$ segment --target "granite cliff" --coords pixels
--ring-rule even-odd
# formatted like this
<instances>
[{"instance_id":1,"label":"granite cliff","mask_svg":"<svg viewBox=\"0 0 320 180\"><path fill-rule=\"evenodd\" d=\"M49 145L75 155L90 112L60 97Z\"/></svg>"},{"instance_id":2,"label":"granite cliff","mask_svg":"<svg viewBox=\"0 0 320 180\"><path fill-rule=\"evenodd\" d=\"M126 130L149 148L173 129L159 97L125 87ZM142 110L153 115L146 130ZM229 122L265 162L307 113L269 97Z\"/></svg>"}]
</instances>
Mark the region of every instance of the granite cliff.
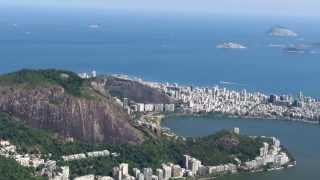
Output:
<instances>
[{"instance_id":1,"label":"granite cliff","mask_svg":"<svg viewBox=\"0 0 320 180\"><path fill-rule=\"evenodd\" d=\"M86 142L95 143L125 143L138 144L143 141L143 137L141 133L131 125L129 116L116 104L111 96L106 92L102 92L96 89L98 83L93 80L84 80L79 78L76 74L67 71L53 70L23 70L0 76L0 111L7 113L25 120L28 124L35 128L48 129L55 131L64 137L72 137ZM95 83L95 87L91 86Z\"/></svg>"}]
</instances>

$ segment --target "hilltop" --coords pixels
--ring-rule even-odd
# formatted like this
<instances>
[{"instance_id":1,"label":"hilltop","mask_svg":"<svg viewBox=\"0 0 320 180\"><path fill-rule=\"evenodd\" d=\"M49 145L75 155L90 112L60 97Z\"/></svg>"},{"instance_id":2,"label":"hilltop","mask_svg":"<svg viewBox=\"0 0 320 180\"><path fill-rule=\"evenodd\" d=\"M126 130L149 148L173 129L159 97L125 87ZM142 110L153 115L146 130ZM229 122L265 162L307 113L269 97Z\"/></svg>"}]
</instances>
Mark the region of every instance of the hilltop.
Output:
<instances>
[{"instance_id":1,"label":"hilltop","mask_svg":"<svg viewBox=\"0 0 320 180\"><path fill-rule=\"evenodd\" d=\"M10 86L16 88L25 88L30 89L40 87L45 87L58 86L63 87L64 90L70 95L89 98L90 96L95 97L99 96L90 86L89 80L82 79L75 73L69 71L52 69L42 70L22 69L22 70L0 76L0 85L5 86Z\"/></svg>"},{"instance_id":2,"label":"hilltop","mask_svg":"<svg viewBox=\"0 0 320 180\"><path fill-rule=\"evenodd\" d=\"M169 96L162 92L154 88L152 88L139 82L131 80L123 79L115 77L109 76L110 77L105 77L106 81L106 88L110 93L113 96L115 96L121 99L123 98L127 98L134 101L138 103L149 103L156 104L158 103L165 104L169 103L173 101Z\"/></svg>"},{"instance_id":3,"label":"hilltop","mask_svg":"<svg viewBox=\"0 0 320 180\"><path fill-rule=\"evenodd\" d=\"M45 70L31 70L26 69L0 76L0 111L7 113L20 118L32 127L36 128L53 130L58 133L61 137L78 139L90 143L129 143L138 144L143 141L143 137L140 131L133 127L130 123L130 118L123 110L120 106L116 104L111 96L106 92L99 91L99 83L92 79L82 79L73 72L53 69Z\"/></svg>"}]
</instances>

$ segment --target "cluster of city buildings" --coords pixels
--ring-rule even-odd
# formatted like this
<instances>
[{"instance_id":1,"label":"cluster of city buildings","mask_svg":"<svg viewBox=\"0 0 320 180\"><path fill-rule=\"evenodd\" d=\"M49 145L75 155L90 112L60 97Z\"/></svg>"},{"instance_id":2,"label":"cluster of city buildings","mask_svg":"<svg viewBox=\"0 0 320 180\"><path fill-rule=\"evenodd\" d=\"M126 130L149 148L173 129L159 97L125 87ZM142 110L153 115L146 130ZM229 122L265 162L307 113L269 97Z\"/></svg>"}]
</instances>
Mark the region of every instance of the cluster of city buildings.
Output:
<instances>
[{"instance_id":1,"label":"cluster of city buildings","mask_svg":"<svg viewBox=\"0 0 320 180\"><path fill-rule=\"evenodd\" d=\"M57 162L53 160L47 159L43 159L41 154L21 154L17 151L17 147L9 142L10 141L0 139L0 156L3 156L7 158L11 158L21 165L25 167L32 167L36 169L41 168L36 171L37 175L46 177L50 180L69 180L70 170L68 166L63 166L61 167L57 166ZM70 155L61 157L65 161L82 160L80 159L91 158L110 156L117 157L121 154L114 152L112 153L108 150L104 150L100 151L95 151L84 153ZM112 180L107 176L102 176L86 175L88 176L83 176L75 178L75 180ZM121 170L127 164L120 164Z\"/></svg>"},{"instance_id":2,"label":"cluster of city buildings","mask_svg":"<svg viewBox=\"0 0 320 180\"><path fill-rule=\"evenodd\" d=\"M115 179L109 176L97 176L90 174L91 175L80 176L73 179L76 180L113 180Z\"/></svg>"},{"instance_id":3,"label":"cluster of city buildings","mask_svg":"<svg viewBox=\"0 0 320 180\"><path fill-rule=\"evenodd\" d=\"M112 75L114 77L137 82L159 90L165 93L175 100L175 104L171 103L167 104L150 104L135 102L126 98L120 100L116 99L128 113L137 112L145 113L152 112L172 112L207 113L212 112L241 117L266 118L271 118L275 119L279 118L283 119L300 120L317 123L320 122L320 100L308 96L304 96L302 92L299 92L298 96L294 97L290 95L278 95L274 94L268 95L258 92L248 92L244 89L240 91L226 89L218 86L209 87L179 86L176 82L175 84L144 81L140 78L132 77L121 75ZM96 77L96 71L92 71L92 73L80 73L79 76L85 78Z\"/></svg>"},{"instance_id":4,"label":"cluster of city buildings","mask_svg":"<svg viewBox=\"0 0 320 180\"><path fill-rule=\"evenodd\" d=\"M171 84L169 83L164 83L143 81L142 79L123 75L117 75L116 77L138 82L147 86L158 89L167 94L177 102L171 109L171 111L180 112L200 113L203 112L216 112L229 115L245 117L268 118L276 118L296 120L300 120L319 123L320 119L320 100L306 96L301 92L295 97L288 95L278 95L274 94L268 95L258 92L248 92L244 89L240 91L230 90L226 88L222 88L218 86L209 87L180 86L176 83ZM134 108L136 111L147 112L153 110L157 112L159 108L154 108L155 105L145 108L145 105L138 105Z\"/></svg>"},{"instance_id":5,"label":"cluster of city buildings","mask_svg":"<svg viewBox=\"0 0 320 180\"><path fill-rule=\"evenodd\" d=\"M271 137L272 142L270 145L265 141L260 149L260 155L253 160L243 162L242 163L240 159L236 158L235 159L236 164L229 163L216 166L205 166L197 159L187 155L184 155L185 159L184 164L186 169L189 176L204 176L221 174L230 173L236 173L240 170L241 171L255 171L264 169L266 167L271 168L267 170L277 169L278 168L282 168L285 166L290 166L291 161L287 154L282 150L280 144L280 140L274 137ZM239 134L240 130L239 128L234 128L233 131L234 133ZM256 138L255 136L251 138ZM262 138L267 138L266 136Z\"/></svg>"},{"instance_id":6,"label":"cluster of city buildings","mask_svg":"<svg viewBox=\"0 0 320 180\"><path fill-rule=\"evenodd\" d=\"M272 144L270 145L266 142L263 143L263 147L260 148L260 156L256 157L255 159L251 161L245 162L245 166L242 167L243 169L248 170L255 170L260 169L264 167L269 164L270 164L272 168L281 168L285 165L289 165L287 164L290 163L290 159L286 153L282 151L280 144L280 142L277 138L273 137L272 138Z\"/></svg>"},{"instance_id":7,"label":"cluster of city buildings","mask_svg":"<svg viewBox=\"0 0 320 180\"><path fill-rule=\"evenodd\" d=\"M129 98L123 98L123 100L116 99L119 104L130 114L135 112L142 113L159 112L159 113L162 112L168 113L175 112L175 104L171 103L167 104L162 104L142 103L138 103L128 99Z\"/></svg>"},{"instance_id":8,"label":"cluster of city buildings","mask_svg":"<svg viewBox=\"0 0 320 180\"><path fill-rule=\"evenodd\" d=\"M25 167L30 167L37 168L41 166L40 170L36 173L40 176L43 176L48 177L49 180L69 180L69 167L67 166L59 167L56 165L56 161L50 160L46 160L42 158L41 159L41 154L20 154L17 150L16 146L10 143L9 141L0 139L0 155L5 157L14 159L16 162Z\"/></svg>"},{"instance_id":9,"label":"cluster of city buildings","mask_svg":"<svg viewBox=\"0 0 320 180\"><path fill-rule=\"evenodd\" d=\"M82 159L98 157L103 157L112 155L113 156L117 156L117 153L111 153L111 155L109 150L103 150L101 151L96 151L84 153L74 154L66 156L62 156L62 158L65 162L66 161L81 160Z\"/></svg>"},{"instance_id":10,"label":"cluster of city buildings","mask_svg":"<svg viewBox=\"0 0 320 180\"><path fill-rule=\"evenodd\" d=\"M237 164L228 163L215 166L209 166L203 165L201 161L188 155L184 155L184 160L183 167L177 164L168 163L164 164L159 168L154 171L152 168L148 167L142 169L134 168L132 169L133 175L129 175L129 165L126 163L122 163L117 166L112 168L112 176L104 176L88 175L77 177L74 180L169 180L170 178L199 177L229 173L236 173L240 170L252 171L259 170L271 164L270 167L277 168L281 168L290 163L290 159L286 153L281 149L280 142L276 137L271 137L272 142L270 145L265 141L260 149L260 155L253 160L242 162L239 159L235 158ZM14 159L23 166L36 168L42 166L42 167L37 174L42 176L46 176L50 180L69 180L69 166L58 167L55 162L57 161L41 159L41 155L25 154L19 154L16 150L16 146L5 140L0 140L0 155L5 157ZM116 156L120 155L116 153L112 153L108 150L103 150L101 151L96 151L79 154L77 154L61 157L65 161L79 160L90 157ZM239 134L241 129L235 127L232 132Z\"/></svg>"},{"instance_id":11,"label":"cluster of city buildings","mask_svg":"<svg viewBox=\"0 0 320 180\"><path fill-rule=\"evenodd\" d=\"M87 175L75 178L75 180L169 180L170 178L174 178L183 177L184 175L185 169L180 167L180 165L170 163L168 164L163 164L162 163L161 168L156 169L154 172L152 168L144 168L141 170L137 168L132 168L133 175L129 175L129 165L126 163L122 163L112 169L112 176L103 176Z\"/></svg>"},{"instance_id":12,"label":"cluster of city buildings","mask_svg":"<svg viewBox=\"0 0 320 180\"><path fill-rule=\"evenodd\" d=\"M207 166L203 165L201 161L195 158L188 155L184 155L184 165L186 169L186 176L205 176L221 174L230 173L234 173L238 172L238 166L234 164L231 163L223 164L215 166Z\"/></svg>"},{"instance_id":13,"label":"cluster of city buildings","mask_svg":"<svg viewBox=\"0 0 320 180\"><path fill-rule=\"evenodd\" d=\"M247 171L251 172L261 170L267 167L271 170L283 167L289 165L291 161L287 154L281 149L280 142L276 137L270 137L270 145L265 141L260 149L260 155L253 160L251 160L244 162L235 157L235 164L231 163L224 164L213 166L209 166L205 165L199 160L193 157L188 155L184 155L183 165L181 166L177 164L169 163L163 163L160 168L153 170L152 168L148 167L142 169L134 168L132 170L132 176L129 172L129 165L126 163L122 163L112 169L112 176L102 176L88 175L79 177L74 180L166 180L178 178L195 177L204 177L230 173L236 173L239 171ZM240 134L240 129L238 128L234 128L232 133ZM257 138L256 136L251 138Z\"/></svg>"},{"instance_id":14,"label":"cluster of city buildings","mask_svg":"<svg viewBox=\"0 0 320 180\"><path fill-rule=\"evenodd\" d=\"M176 84L148 82L142 82L151 87L159 89L167 94L177 102L175 108L176 111L196 113L205 112L216 112L224 114L245 117L282 118L296 120L304 120L318 123L320 120L320 101L314 98L305 96L300 92L296 98L288 95L268 95L258 92L249 93L245 89L241 91L230 90L216 86L211 88L205 87L179 86Z\"/></svg>"}]
</instances>

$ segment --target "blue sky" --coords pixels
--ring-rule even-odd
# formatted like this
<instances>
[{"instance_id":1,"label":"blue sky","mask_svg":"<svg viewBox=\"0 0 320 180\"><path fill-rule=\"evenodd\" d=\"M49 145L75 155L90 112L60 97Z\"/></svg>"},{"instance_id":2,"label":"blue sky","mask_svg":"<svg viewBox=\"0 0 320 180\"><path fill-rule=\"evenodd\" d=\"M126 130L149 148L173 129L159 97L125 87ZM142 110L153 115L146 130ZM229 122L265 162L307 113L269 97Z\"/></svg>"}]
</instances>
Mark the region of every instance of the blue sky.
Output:
<instances>
[{"instance_id":1,"label":"blue sky","mask_svg":"<svg viewBox=\"0 0 320 180\"><path fill-rule=\"evenodd\" d=\"M5 5L25 7L47 7L70 8L89 8L122 9L133 10L158 11L181 12L208 13L231 13L236 14L259 15L274 15L297 16L320 16L320 0L0 0L0 4Z\"/></svg>"}]
</instances>

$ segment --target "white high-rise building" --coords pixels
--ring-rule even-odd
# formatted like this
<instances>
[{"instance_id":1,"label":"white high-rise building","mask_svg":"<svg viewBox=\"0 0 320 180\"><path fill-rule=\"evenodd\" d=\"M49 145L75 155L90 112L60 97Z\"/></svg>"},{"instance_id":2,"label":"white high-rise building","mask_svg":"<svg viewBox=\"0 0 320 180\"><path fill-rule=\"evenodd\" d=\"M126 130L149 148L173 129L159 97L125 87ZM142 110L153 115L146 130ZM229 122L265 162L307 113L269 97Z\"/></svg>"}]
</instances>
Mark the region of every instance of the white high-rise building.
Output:
<instances>
[{"instance_id":1,"label":"white high-rise building","mask_svg":"<svg viewBox=\"0 0 320 180\"><path fill-rule=\"evenodd\" d=\"M92 72L92 76L94 79L97 75L97 73L94 69Z\"/></svg>"},{"instance_id":2,"label":"white high-rise building","mask_svg":"<svg viewBox=\"0 0 320 180\"><path fill-rule=\"evenodd\" d=\"M133 168L134 177L137 179L138 179L138 177L141 172L138 168Z\"/></svg>"},{"instance_id":3,"label":"white high-rise building","mask_svg":"<svg viewBox=\"0 0 320 180\"><path fill-rule=\"evenodd\" d=\"M144 180L144 174L142 173L140 173L137 178L137 180Z\"/></svg>"},{"instance_id":4,"label":"white high-rise building","mask_svg":"<svg viewBox=\"0 0 320 180\"><path fill-rule=\"evenodd\" d=\"M189 169L189 162L190 156L188 155L184 155L184 169L185 167L188 171Z\"/></svg>"},{"instance_id":5,"label":"white high-rise building","mask_svg":"<svg viewBox=\"0 0 320 180\"><path fill-rule=\"evenodd\" d=\"M62 168L61 166L62 172L62 180L69 180L69 175L70 171L69 166L63 166Z\"/></svg>"},{"instance_id":6,"label":"white high-rise building","mask_svg":"<svg viewBox=\"0 0 320 180\"><path fill-rule=\"evenodd\" d=\"M128 175L128 164L126 163L121 163L119 166L120 170L123 176L124 175Z\"/></svg>"},{"instance_id":7,"label":"white high-rise building","mask_svg":"<svg viewBox=\"0 0 320 180\"><path fill-rule=\"evenodd\" d=\"M114 167L112 170L112 174L114 179L117 180L122 180L122 173L119 167Z\"/></svg>"},{"instance_id":8,"label":"white high-rise building","mask_svg":"<svg viewBox=\"0 0 320 180\"><path fill-rule=\"evenodd\" d=\"M164 180L169 180L171 176L171 167L165 164L162 164L162 167L164 176Z\"/></svg>"},{"instance_id":9,"label":"white high-rise building","mask_svg":"<svg viewBox=\"0 0 320 180\"><path fill-rule=\"evenodd\" d=\"M153 172L151 168L144 168L144 179L147 180L152 180L152 178Z\"/></svg>"},{"instance_id":10,"label":"white high-rise building","mask_svg":"<svg viewBox=\"0 0 320 180\"><path fill-rule=\"evenodd\" d=\"M236 127L234 127L233 130L234 133L239 135L240 133L240 128Z\"/></svg>"},{"instance_id":11,"label":"white high-rise building","mask_svg":"<svg viewBox=\"0 0 320 180\"><path fill-rule=\"evenodd\" d=\"M158 178L158 180L163 180L164 178L164 174L162 169L157 169L156 172L156 174Z\"/></svg>"}]
</instances>

